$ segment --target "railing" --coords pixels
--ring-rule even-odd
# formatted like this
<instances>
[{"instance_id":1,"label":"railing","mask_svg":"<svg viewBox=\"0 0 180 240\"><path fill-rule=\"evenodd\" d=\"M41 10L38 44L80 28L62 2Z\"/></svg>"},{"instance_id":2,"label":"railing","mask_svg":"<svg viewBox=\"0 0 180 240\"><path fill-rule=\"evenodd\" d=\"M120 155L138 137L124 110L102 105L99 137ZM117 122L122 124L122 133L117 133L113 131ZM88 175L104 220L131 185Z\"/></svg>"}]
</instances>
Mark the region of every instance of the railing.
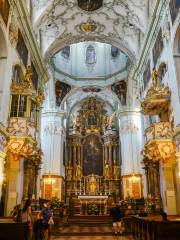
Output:
<instances>
[{"instance_id":1,"label":"railing","mask_svg":"<svg viewBox=\"0 0 180 240\"><path fill-rule=\"evenodd\" d=\"M157 123L154 123L150 125L151 126L146 129L145 130L144 136L145 140L145 144L147 144L151 141L154 140L171 139L173 136L172 130L171 126L169 122L161 122Z\"/></svg>"}]
</instances>

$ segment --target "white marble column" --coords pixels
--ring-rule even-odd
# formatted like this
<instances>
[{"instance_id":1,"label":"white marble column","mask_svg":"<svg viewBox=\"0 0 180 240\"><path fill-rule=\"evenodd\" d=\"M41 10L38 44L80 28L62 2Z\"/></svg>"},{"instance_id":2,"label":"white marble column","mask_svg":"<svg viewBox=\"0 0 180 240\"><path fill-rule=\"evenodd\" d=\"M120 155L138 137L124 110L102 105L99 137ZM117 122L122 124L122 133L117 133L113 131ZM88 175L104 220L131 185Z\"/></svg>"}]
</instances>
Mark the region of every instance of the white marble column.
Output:
<instances>
[{"instance_id":1,"label":"white marble column","mask_svg":"<svg viewBox=\"0 0 180 240\"><path fill-rule=\"evenodd\" d=\"M119 119L120 139L121 152L122 164L122 176L124 175L128 175L133 173L141 173L142 171L140 163L141 161L141 155L140 153L142 149L142 132L141 115L140 111L136 111L131 110L127 111L119 112Z\"/></svg>"},{"instance_id":2,"label":"white marble column","mask_svg":"<svg viewBox=\"0 0 180 240\"><path fill-rule=\"evenodd\" d=\"M64 112L56 112L58 111L47 112L43 111L42 115L41 130L41 145L43 153L43 162L42 175L48 175L48 174L60 176L65 176L65 171L63 163L63 144L65 140L65 129L63 128L63 124Z\"/></svg>"}]
</instances>

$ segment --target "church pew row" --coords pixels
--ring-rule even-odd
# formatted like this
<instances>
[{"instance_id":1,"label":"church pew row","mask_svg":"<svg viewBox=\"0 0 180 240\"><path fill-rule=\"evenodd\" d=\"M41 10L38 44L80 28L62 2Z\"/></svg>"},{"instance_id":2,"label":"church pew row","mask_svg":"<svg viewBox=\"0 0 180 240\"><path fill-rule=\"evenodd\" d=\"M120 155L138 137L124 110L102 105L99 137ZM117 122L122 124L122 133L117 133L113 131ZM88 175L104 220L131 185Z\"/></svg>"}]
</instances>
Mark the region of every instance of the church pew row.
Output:
<instances>
[{"instance_id":1,"label":"church pew row","mask_svg":"<svg viewBox=\"0 0 180 240\"><path fill-rule=\"evenodd\" d=\"M180 238L180 221L178 220L171 219L168 221L159 221L161 220L157 217L152 218L148 218L132 217L132 232L135 239L142 240L179 240Z\"/></svg>"},{"instance_id":2,"label":"church pew row","mask_svg":"<svg viewBox=\"0 0 180 240\"><path fill-rule=\"evenodd\" d=\"M14 222L10 219L1 218L0 221L0 240L28 240L28 228L27 224L20 223L16 223Z\"/></svg>"}]
</instances>

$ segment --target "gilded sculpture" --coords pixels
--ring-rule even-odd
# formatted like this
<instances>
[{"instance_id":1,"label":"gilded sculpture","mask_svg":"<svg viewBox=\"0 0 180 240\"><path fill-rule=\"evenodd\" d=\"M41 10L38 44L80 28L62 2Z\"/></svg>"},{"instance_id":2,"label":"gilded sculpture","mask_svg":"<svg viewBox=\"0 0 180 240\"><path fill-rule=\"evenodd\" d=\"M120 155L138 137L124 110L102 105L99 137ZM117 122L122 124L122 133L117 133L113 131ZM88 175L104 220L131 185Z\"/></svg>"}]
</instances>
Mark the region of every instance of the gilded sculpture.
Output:
<instances>
[{"instance_id":1,"label":"gilded sculpture","mask_svg":"<svg viewBox=\"0 0 180 240\"><path fill-rule=\"evenodd\" d=\"M35 98L35 102L38 108L39 107L41 106L44 99L44 98L43 94L39 91L38 90L38 94Z\"/></svg>"},{"instance_id":2,"label":"gilded sculpture","mask_svg":"<svg viewBox=\"0 0 180 240\"><path fill-rule=\"evenodd\" d=\"M157 86L158 80L158 76L159 78L157 70L154 68L152 72L152 84L153 86Z\"/></svg>"},{"instance_id":3,"label":"gilded sculpture","mask_svg":"<svg viewBox=\"0 0 180 240\"><path fill-rule=\"evenodd\" d=\"M31 66L28 66L25 72L24 79L25 85L26 83L27 88L32 88L32 71Z\"/></svg>"}]
</instances>

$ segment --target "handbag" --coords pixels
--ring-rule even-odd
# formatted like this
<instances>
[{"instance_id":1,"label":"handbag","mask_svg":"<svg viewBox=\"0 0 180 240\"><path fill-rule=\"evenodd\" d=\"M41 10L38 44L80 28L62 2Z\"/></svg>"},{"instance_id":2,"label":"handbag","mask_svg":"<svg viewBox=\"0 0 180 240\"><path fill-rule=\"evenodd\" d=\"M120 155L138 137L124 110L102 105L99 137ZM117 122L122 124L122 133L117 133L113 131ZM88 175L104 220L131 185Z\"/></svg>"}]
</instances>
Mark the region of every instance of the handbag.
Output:
<instances>
[{"instance_id":1,"label":"handbag","mask_svg":"<svg viewBox=\"0 0 180 240\"><path fill-rule=\"evenodd\" d=\"M49 225L54 225L54 221L52 217L51 216L48 222Z\"/></svg>"}]
</instances>

